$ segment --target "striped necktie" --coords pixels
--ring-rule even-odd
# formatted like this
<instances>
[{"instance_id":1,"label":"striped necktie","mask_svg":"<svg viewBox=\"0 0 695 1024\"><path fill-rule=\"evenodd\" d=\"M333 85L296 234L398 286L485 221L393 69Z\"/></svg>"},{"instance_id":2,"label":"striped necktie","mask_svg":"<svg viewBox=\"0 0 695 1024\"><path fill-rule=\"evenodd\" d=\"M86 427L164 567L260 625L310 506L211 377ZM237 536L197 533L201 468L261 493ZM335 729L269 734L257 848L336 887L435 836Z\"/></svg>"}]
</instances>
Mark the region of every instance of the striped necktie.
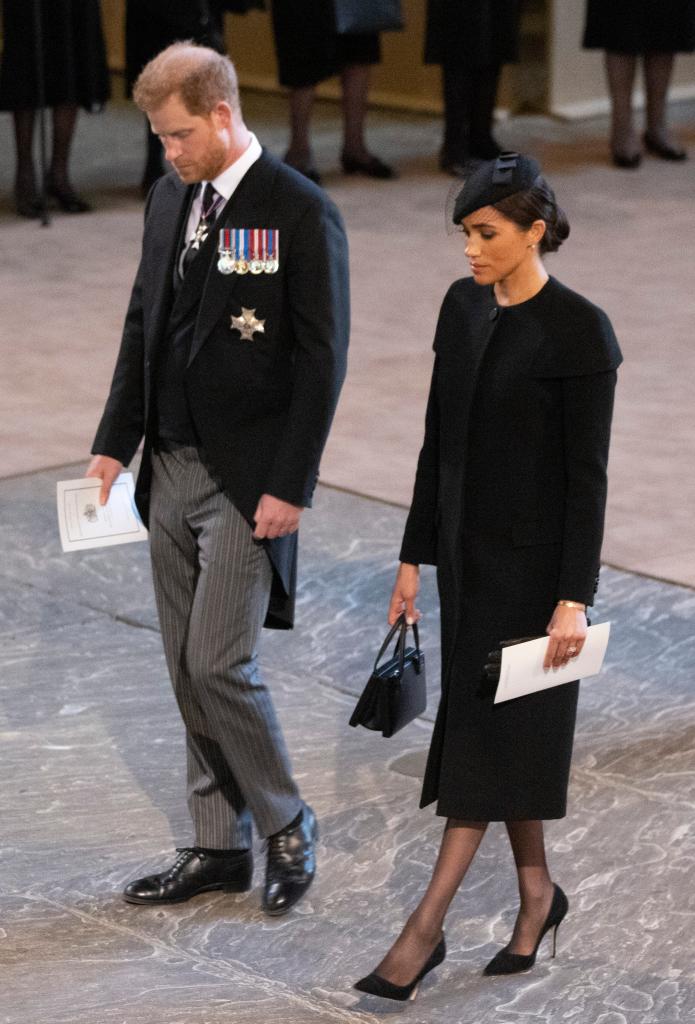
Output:
<instances>
[{"instance_id":1,"label":"striped necktie","mask_svg":"<svg viewBox=\"0 0 695 1024\"><path fill-rule=\"evenodd\" d=\"M181 264L181 275L184 276L207 238L211 226L224 200L208 181L202 186L201 197L201 209L200 218L193 238L187 246Z\"/></svg>"}]
</instances>

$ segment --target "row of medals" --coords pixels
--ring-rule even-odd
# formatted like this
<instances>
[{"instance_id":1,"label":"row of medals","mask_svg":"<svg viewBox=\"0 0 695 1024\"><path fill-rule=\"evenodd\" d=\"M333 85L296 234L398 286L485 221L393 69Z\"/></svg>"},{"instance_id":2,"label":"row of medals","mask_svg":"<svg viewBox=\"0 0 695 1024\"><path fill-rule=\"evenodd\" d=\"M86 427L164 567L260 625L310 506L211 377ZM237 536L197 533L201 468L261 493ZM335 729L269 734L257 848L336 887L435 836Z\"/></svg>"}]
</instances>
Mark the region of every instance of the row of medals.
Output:
<instances>
[{"instance_id":1,"label":"row of medals","mask_svg":"<svg viewBox=\"0 0 695 1024\"><path fill-rule=\"evenodd\" d=\"M256 275L263 273L274 274L279 270L279 261L274 254L261 253L254 251L251 259L247 259L242 256L238 258L235 249L223 248L223 233L220 231L219 255L217 266L219 272L226 275L234 273L243 274L250 273ZM276 244L279 235L276 233Z\"/></svg>"}]
</instances>

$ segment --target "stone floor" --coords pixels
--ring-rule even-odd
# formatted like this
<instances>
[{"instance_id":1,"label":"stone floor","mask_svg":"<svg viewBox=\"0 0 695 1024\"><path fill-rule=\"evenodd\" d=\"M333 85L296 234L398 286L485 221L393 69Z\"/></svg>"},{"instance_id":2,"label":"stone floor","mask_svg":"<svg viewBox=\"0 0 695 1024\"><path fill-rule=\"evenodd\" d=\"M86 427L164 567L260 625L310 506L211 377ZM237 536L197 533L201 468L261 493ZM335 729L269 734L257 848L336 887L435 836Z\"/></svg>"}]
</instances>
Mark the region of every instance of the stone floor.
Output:
<instances>
[{"instance_id":1,"label":"stone floor","mask_svg":"<svg viewBox=\"0 0 695 1024\"><path fill-rule=\"evenodd\" d=\"M612 448L605 558L612 565L695 587L695 475L692 471L695 432L693 323L695 319L695 161L673 165L647 157L638 172L617 171L607 163L606 118L566 124L541 117L518 117L500 124L498 134L503 144L539 155L571 220L572 235L560 253L548 259L549 271L605 308L614 322L626 357L620 376ZM1 113L0 214L3 260L0 280L2 377L0 381L0 476L76 461L86 456L108 387L139 248L143 206L137 188L143 156L144 121L132 107L114 103L101 116L81 116L74 157L75 180L96 205L90 217L56 216L50 231L14 218L10 204L13 168L10 116ZM316 155L327 188L345 216L351 247L353 326L349 374L323 464L324 481L406 506L409 502L431 364L431 344L439 303L450 281L467 273L460 236L444 233L444 206L450 180L435 169L441 127L437 118L380 112L370 115L369 135L373 149L397 165L402 175L397 182L369 182L337 173L341 120L337 107L322 103L317 109L315 129ZM272 151L282 154L286 140L286 102L281 97L245 96L246 117ZM681 139L695 151L695 102L674 104L670 115Z\"/></svg>"},{"instance_id":2,"label":"stone floor","mask_svg":"<svg viewBox=\"0 0 695 1024\"><path fill-rule=\"evenodd\" d=\"M510 935L515 909L514 876L502 827L492 827L447 921L449 957L408 1008L356 995L350 985L377 962L425 885L442 827L430 811L417 811L419 780L436 704L438 677L437 610L432 574L426 574L422 603L431 700L424 717L390 740L346 726L351 707L369 671L371 654L380 639L404 511L323 486L303 528L298 629L292 634L265 634L263 657L305 796L317 810L322 827L317 881L305 900L287 918L267 920L258 909L262 852L252 892L236 897L212 894L166 910L124 904L118 894L127 879L157 867L190 838L184 801L183 738L161 655L145 544L67 555L60 550L55 519L55 481L80 474L81 464L0 481L5 550L0 570L0 712L2 837L0 841L0 1023L7 1024L374 1024L385 1019L421 1024L523 1024L531 1018L546 1024L685 1024L695 1019L695 824L695 697L692 684L695 596L691 590L605 568L595 617L615 623L604 675L583 683L568 817L547 827L553 869L572 904L553 962L545 946L532 974L511 979L484 979L480 968Z\"/></svg>"}]
</instances>

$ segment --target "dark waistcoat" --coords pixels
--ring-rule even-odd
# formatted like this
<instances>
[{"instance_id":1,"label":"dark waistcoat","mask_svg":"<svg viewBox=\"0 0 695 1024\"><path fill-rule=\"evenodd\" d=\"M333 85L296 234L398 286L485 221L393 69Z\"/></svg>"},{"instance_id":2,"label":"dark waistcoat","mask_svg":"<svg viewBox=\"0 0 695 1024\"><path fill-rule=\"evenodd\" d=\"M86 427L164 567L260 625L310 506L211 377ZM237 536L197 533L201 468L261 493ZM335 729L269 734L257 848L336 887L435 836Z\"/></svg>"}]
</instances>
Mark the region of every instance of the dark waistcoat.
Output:
<instances>
[{"instance_id":1,"label":"dark waistcoat","mask_svg":"<svg viewBox=\"0 0 695 1024\"><path fill-rule=\"evenodd\" d=\"M214 229L210 231L207 239L189 266L184 279L180 276L178 268L184 244L185 227L188 219L186 215L183 223L177 257L173 266L171 303L167 324L158 356L156 402L156 433L160 442L197 446L199 440L185 391L184 378L190 355L206 273L214 244Z\"/></svg>"}]
</instances>

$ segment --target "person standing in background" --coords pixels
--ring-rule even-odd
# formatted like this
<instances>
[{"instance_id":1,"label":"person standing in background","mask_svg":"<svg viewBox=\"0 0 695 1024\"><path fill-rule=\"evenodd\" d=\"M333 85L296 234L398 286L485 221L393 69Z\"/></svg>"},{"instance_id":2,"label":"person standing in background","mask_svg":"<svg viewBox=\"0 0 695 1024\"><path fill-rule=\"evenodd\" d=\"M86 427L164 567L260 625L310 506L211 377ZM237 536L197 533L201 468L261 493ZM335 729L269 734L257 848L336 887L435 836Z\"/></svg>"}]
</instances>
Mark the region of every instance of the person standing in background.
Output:
<instances>
[{"instance_id":1,"label":"person standing in background","mask_svg":"<svg viewBox=\"0 0 695 1024\"><path fill-rule=\"evenodd\" d=\"M45 105L52 109L52 151L46 186L47 194L66 213L88 212L92 207L74 190L69 173L69 160L79 106L90 111L99 110L109 97L109 83L99 3L94 0L38 0L41 19L41 60L43 71ZM13 112L16 150L15 205L20 217L40 218L42 210L33 157L35 114L40 101L37 78L37 38L33 4L25 0L3 0L4 51L0 76L0 109Z\"/></svg>"},{"instance_id":2,"label":"person standing in background","mask_svg":"<svg viewBox=\"0 0 695 1024\"><path fill-rule=\"evenodd\" d=\"M469 159L486 160L495 158L502 151L492 134L493 116L502 64L517 60L520 11L520 0L505 0L504 4L489 0L428 0L425 49L425 63L441 65L444 106L444 135L439 161L442 170L457 176L464 176Z\"/></svg>"},{"instance_id":3,"label":"person standing in background","mask_svg":"<svg viewBox=\"0 0 695 1024\"><path fill-rule=\"evenodd\" d=\"M158 53L177 40L191 40L211 47L219 52L223 52L223 13L221 0L126 0L126 87L128 96L132 95L133 85L145 65ZM160 142L150 129L149 123L145 118L146 138L146 161L141 184L142 193L146 195L154 182L166 172L162 147Z\"/></svg>"},{"instance_id":4,"label":"person standing in background","mask_svg":"<svg viewBox=\"0 0 695 1024\"><path fill-rule=\"evenodd\" d=\"M310 137L311 117L316 84L338 73L341 79L344 134L341 161L345 174L362 174L370 177L386 179L395 177L395 170L368 151L364 135L371 66L380 62L380 42L378 34L360 34L340 35L336 34L333 4L322 0L272 0L272 18L280 84L290 89L290 143L284 159L290 165L315 182L320 183L320 176L313 159Z\"/></svg>"},{"instance_id":5,"label":"person standing in background","mask_svg":"<svg viewBox=\"0 0 695 1024\"><path fill-rule=\"evenodd\" d=\"M604 50L606 71L611 100L611 153L614 166L625 169L635 169L641 164L642 150L634 128L632 100L638 56L643 60L646 97L646 130L643 136L644 148L653 155L668 161L684 161L687 157L686 151L676 143L666 124L668 91L676 52L692 52L695 48L695 0L662 0L657 4L649 0L587 0L584 48Z\"/></svg>"}]
</instances>

